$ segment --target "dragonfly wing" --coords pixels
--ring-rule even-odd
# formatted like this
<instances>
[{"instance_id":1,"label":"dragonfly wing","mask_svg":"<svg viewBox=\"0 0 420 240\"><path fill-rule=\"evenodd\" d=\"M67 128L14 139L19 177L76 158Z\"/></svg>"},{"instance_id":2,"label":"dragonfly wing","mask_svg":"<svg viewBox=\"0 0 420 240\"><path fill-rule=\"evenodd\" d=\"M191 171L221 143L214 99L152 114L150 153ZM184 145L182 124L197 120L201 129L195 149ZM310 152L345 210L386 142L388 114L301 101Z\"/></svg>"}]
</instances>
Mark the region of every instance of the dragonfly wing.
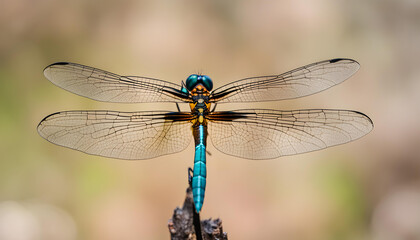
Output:
<instances>
[{"instance_id":1,"label":"dragonfly wing","mask_svg":"<svg viewBox=\"0 0 420 240\"><path fill-rule=\"evenodd\" d=\"M232 82L214 90L210 97L213 102L221 103L234 102L247 102L270 101L296 98L313 94L322 91L342 82L355 73L361 67L355 60L347 59L332 59L304 66L279 75L264 76L248 78Z\"/></svg>"},{"instance_id":2,"label":"dragonfly wing","mask_svg":"<svg viewBox=\"0 0 420 240\"><path fill-rule=\"evenodd\" d=\"M209 135L213 144L217 149L226 154L249 159L270 159L282 156L303 153L317 150L351 141L361 137L370 132L373 128L373 123L367 116L359 112L344 110L301 110L289 111L253 109L249 110L240 110L232 112L215 112L209 115Z\"/></svg>"},{"instance_id":3,"label":"dragonfly wing","mask_svg":"<svg viewBox=\"0 0 420 240\"><path fill-rule=\"evenodd\" d=\"M188 100L188 95L180 91L181 86L173 83L161 80L143 77L129 76L123 76L91 67L73 63L65 62L59 62L47 66L44 70L44 74L51 82L60 87L73 93L99 101L112 102L142 103L147 102L184 102Z\"/></svg>"},{"instance_id":4,"label":"dragonfly wing","mask_svg":"<svg viewBox=\"0 0 420 240\"><path fill-rule=\"evenodd\" d=\"M55 113L42 120L38 126L38 131L41 136L52 143L74 149L85 153L113 158L128 159L132 160L139 159L147 159L178 152L184 150L189 144L192 137L191 128L191 123L187 121L192 117L189 113L172 112L132 112L98 111L68 111Z\"/></svg>"}]
</instances>

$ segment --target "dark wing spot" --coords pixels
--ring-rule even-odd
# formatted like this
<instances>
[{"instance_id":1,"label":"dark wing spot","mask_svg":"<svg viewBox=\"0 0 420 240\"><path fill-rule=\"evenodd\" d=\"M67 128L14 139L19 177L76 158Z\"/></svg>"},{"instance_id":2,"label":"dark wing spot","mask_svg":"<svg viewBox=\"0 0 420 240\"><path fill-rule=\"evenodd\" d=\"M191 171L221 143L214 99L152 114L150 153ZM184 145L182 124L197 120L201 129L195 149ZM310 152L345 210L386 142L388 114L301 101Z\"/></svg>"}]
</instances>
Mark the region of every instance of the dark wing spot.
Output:
<instances>
[{"instance_id":1,"label":"dark wing spot","mask_svg":"<svg viewBox=\"0 0 420 240\"><path fill-rule=\"evenodd\" d=\"M67 65L70 63L66 62L57 62L53 64L50 65Z\"/></svg>"},{"instance_id":2,"label":"dark wing spot","mask_svg":"<svg viewBox=\"0 0 420 240\"><path fill-rule=\"evenodd\" d=\"M336 59L332 59L331 58L330 63L334 63L338 62L342 60L346 60L342 58L334 58Z\"/></svg>"},{"instance_id":3,"label":"dark wing spot","mask_svg":"<svg viewBox=\"0 0 420 240\"><path fill-rule=\"evenodd\" d=\"M51 64L46 67L45 67L43 71L44 71L48 68L55 65L67 65L70 63L68 62L57 62L52 64Z\"/></svg>"}]
</instances>

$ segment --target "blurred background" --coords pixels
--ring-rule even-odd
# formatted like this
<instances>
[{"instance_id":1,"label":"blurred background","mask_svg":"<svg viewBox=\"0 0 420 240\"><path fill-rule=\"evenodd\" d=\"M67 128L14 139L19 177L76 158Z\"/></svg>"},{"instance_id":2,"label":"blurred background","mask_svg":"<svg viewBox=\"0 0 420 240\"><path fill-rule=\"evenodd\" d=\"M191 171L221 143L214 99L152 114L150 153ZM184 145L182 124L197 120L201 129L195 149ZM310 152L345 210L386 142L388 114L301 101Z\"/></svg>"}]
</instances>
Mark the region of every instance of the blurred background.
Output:
<instances>
[{"instance_id":1,"label":"blurred background","mask_svg":"<svg viewBox=\"0 0 420 240\"><path fill-rule=\"evenodd\" d=\"M58 240L169 239L167 223L175 207L182 205L187 185L187 168L193 164L193 143L182 153L141 161L124 161L88 155L51 144L37 135L36 126L43 117L56 111L99 109L134 111L149 110L177 110L173 104L116 104L96 102L70 93L55 86L43 76L42 68L56 61L71 61L126 75L148 76L179 83L190 74L199 72L211 76L216 87L246 77L280 73L317 61L338 57L352 58L360 62L362 67L352 78L333 88L318 94L299 99L267 103L218 105L219 110L255 107L281 109L312 108L333 108L358 110L371 117L376 127L370 134L354 142L320 151L266 161L251 161L228 156L217 151L209 141L208 180L202 218L221 218L229 239L382 239L420 239L420 93L420 1L412 0L353 1L335 0L306 1L302 0L268 1L255 0L169 1L164 0L90 1L15 0L0 2L0 240Z\"/></svg>"}]
</instances>

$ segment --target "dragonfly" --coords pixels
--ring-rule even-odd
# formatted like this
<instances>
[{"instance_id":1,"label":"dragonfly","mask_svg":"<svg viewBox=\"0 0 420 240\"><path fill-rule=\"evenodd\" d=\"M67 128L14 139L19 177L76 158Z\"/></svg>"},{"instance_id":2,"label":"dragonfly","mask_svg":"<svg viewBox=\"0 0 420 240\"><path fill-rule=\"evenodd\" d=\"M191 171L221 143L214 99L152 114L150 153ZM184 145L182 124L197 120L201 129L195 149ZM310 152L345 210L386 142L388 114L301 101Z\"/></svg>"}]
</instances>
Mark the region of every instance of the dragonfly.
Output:
<instances>
[{"instance_id":1,"label":"dragonfly","mask_svg":"<svg viewBox=\"0 0 420 240\"><path fill-rule=\"evenodd\" d=\"M47 66L44 70L45 77L56 85L71 92L97 101L121 103L152 103L171 102L176 104L178 111L148 111L126 112L102 110L82 111L64 111L51 114L44 118L37 127L39 134L49 142L89 154L112 158L134 160L149 159L182 151L187 148L193 138L195 143L195 151L191 182L194 204L197 214L201 211L204 200L206 184L206 155L207 137L209 136L214 147L223 153L241 158L257 160L270 159L318 150L352 141L365 135L373 129L373 122L368 116L358 111L331 109L278 110L270 109L243 109L228 111L215 111L216 104L226 103L246 103L283 100L307 96L327 89L342 82L354 74L361 67L357 61L345 58L337 58L310 64L281 74L246 78L231 82L213 90L213 82L208 75L193 74L179 84L153 78L134 76L125 76L79 64L67 62L58 62ZM188 103L191 111L180 111L179 103Z\"/></svg>"}]
</instances>

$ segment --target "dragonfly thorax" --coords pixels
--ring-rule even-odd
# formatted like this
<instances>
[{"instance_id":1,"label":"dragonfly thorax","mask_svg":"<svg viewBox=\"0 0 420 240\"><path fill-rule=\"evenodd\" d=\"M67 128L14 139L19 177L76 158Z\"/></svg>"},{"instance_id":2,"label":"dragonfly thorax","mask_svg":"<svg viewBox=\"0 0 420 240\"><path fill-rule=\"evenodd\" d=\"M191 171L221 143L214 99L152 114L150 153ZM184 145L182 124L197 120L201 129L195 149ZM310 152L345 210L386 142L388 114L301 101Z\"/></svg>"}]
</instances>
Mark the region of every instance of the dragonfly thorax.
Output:
<instances>
[{"instance_id":1,"label":"dragonfly thorax","mask_svg":"<svg viewBox=\"0 0 420 240\"><path fill-rule=\"evenodd\" d=\"M192 99L193 101L194 102L190 103L191 112L197 117L195 122L193 123L201 123L199 124L205 123L204 118L209 112L210 110L210 105L208 93L206 94L200 94L192 95Z\"/></svg>"}]
</instances>

